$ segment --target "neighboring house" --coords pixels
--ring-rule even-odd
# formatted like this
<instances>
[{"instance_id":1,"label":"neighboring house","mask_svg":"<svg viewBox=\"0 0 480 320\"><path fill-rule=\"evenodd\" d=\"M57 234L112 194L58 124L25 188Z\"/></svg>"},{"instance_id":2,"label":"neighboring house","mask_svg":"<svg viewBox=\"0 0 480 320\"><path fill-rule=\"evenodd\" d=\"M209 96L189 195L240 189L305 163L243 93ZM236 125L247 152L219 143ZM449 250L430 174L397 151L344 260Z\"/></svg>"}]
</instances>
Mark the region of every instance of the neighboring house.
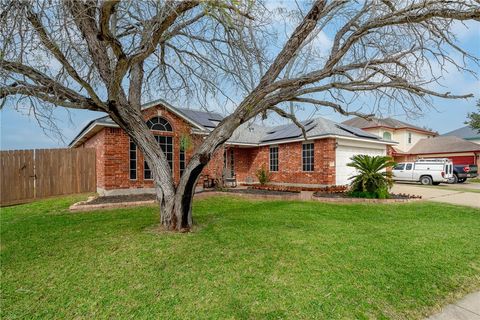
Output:
<instances>
[{"instance_id":1,"label":"neighboring house","mask_svg":"<svg viewBox=\"0 0 480 320\"><path fill-rule=\"evenodd\" d=\"M369 132L383 137L383 139L391 139L399 144L394 146L391 154L396 162L413 161L420 158L450 158L456 164L477 164L480 146L474 142L480 143L480 135L474 133L472 129L467 127L450 132L439 137L437 133L391 118L366 120L362 118L356 117L342 123L357 127ZM469 141L463 140L467 137Z\"/></svg>"},{"instance_id":2,"label":"neighboring house","mask_svg":"<svg viewBox=\"0 0 480 320\"><path fill-rule=\"evenodd\" d=\"M421 139L434 137L438 135L436 132L422 128L391 118L373 118L369 120L358 117L357 117L344 121L343 124L359 128L379 136L386 140L391 140L399 143L394 147L395 151L402 153L407 151L415 145Z\"/></svg>"},{"instance_id":3,"label":"neighboring house","mask_svg":"<svg viewBox=\"0 0 480 320\"><path fill-rule=\"evenodd\" d=\"M322 118L302 122L307 131L308 141L305 141L299 128L293 124L271 127L267 127L254 124L244 124L238 128L227 142L213 157L202 173L206 177L219 179L234 175L238 182L257 183L256 171L263 166L271 173L271 183L298 185L343 185L349 182L348 178L356 172L346 165L352 156L358 154L385 155L389 147L396 143L390 141L386 141L377 136L354 127L336 123ZM116 125L109 117L105 116L92 121L74 138L69 147L74 148L96 148L97 191L101 194L117 194L151 192L153 187L152 175L141 153L125 132ZM144 118L165 153L171 167L174 181L178 182L181 174L195 149L223 118L220 114L180 108L176 108L162 101L156 101L142 106ZM184 151L182 146L187 146Z\"/></svg>"},{"instance_id":4,"label":"neighboring house","mask_svg":"<svg viewBox=\"0 0 480 320\"><path fill-rule=\"evenodd\" d=\"M394 155L396 162L413 161L419 158L448 158L452 160L454 164L480 164L480 144L474 143L455 136L441 136L428 139L423 139L416 143L407 153Z\"/></svg>"},{"instance_id":5,"label":"neighboring house","mask_svg":"<svg viewBox=\"0 0 480 320\"><path fill-rule=\"evenodd\" d=\"M453 136L467 140L475 143L480 144L480 133L478 129L474 129L469 126L467 126L451 131L442 135L443 136Z\"/></svg>"}]
</instances>

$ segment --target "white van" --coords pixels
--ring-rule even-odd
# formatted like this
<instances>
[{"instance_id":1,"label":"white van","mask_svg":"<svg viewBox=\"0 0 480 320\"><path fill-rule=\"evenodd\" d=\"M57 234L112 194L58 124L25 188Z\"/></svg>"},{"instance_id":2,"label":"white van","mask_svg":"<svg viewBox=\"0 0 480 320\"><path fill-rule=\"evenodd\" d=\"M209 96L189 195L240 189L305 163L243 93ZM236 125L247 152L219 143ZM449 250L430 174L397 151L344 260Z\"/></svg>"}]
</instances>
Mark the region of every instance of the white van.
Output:
<instances>
[{"instance_id":1,"label":"white van","mask_svg":"<svg viewBox=\"0 0 480 320\"><path fill-rule=\"evenodd\" d=\"M420 159L414 162L397 163L392 171L394 181L402 181L419 182L424 185L437 185L443 182L446 183L453 178L453 163L450 159L444 158L437 158L433 159Z\"/></svg>"}]
</instances>

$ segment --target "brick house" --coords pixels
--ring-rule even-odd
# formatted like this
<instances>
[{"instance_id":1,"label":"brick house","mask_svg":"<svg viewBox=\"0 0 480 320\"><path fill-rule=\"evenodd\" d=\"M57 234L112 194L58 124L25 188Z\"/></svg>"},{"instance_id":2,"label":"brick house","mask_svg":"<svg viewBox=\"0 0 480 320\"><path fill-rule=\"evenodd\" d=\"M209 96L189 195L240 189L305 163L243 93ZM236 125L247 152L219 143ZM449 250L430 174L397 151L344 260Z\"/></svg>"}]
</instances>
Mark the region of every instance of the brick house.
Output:
<instances>
[{"instance_id":1,"label":"brick house","mask_svg":"<svg viewBox=\"0 0 480 320\"><path fill-rule=\"evenodd\" d=\"M253 183L257 181L256 171L263 166L271 173L271 183L289 185L313 185L318 186L347 184L354 170L346 165L354 154L385 155L394 143L359 129L322 118L318 118L302 122L307 132L307 142L303 137L299 128L295 124L267 127L256 124L244 124L238 128L222 149L218 150L201 174L205 177L220 179L234 175L239 183ZM96 157L97 191L103 195L153 192L153 182L151 173L141 153L125 132L116 125L107 115L89 122L70 143L70 148L96 148ZM220 114L215 113L174 107L162 101L154 101L143 106L142 110L146 123L153 132L170 165L175 182L179 181L181 173L196 148L204 138L223 118Z\"/></svg>"}]
</instances>

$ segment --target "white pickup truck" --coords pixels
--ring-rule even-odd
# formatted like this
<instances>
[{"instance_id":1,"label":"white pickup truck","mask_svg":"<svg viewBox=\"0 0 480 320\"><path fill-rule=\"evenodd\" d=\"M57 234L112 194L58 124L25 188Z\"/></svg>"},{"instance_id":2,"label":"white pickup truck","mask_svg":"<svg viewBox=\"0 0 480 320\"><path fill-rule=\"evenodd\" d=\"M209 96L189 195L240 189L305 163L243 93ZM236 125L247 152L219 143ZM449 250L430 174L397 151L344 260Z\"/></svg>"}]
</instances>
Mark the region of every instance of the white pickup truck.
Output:
<instances>
[{"instance_id":1,"label":"white pickup truck","mask_svg":"<svg viewBox=\"0 0 480 320\"><path fill-rule=\"evenodd\" d=\"M446 183L453 178L453 163L450 159L444 158L437 158L433 159L420 159L414 162L409 162L399 163L395 165L392 171L394 181L402 181L419 182L424 185L437 185L441 183Z\"/></svg>"}]
</instances>

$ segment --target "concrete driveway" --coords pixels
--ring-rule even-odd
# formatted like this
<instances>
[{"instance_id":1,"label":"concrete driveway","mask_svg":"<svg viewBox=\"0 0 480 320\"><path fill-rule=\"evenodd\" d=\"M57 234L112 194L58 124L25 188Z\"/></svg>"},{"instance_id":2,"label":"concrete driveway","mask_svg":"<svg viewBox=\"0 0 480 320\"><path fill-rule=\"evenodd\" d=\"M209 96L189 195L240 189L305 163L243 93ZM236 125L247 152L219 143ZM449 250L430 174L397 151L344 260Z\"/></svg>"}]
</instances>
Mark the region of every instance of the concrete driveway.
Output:
<instances>
[{"instance_id":1,"label":"concrete driveway","mask_svg":"<svg viewBox=\"0 0 480 320\"><path fill-rule=\"evenodd\" d=\"M406 183L395 183L392 189L392 193L402 193L418 195L422 196L422 199L432 201L480 208L480 184L476 183L462 184L442 184L438 186L423 186L418 184Z\"/></svg>"}]
</instances>

